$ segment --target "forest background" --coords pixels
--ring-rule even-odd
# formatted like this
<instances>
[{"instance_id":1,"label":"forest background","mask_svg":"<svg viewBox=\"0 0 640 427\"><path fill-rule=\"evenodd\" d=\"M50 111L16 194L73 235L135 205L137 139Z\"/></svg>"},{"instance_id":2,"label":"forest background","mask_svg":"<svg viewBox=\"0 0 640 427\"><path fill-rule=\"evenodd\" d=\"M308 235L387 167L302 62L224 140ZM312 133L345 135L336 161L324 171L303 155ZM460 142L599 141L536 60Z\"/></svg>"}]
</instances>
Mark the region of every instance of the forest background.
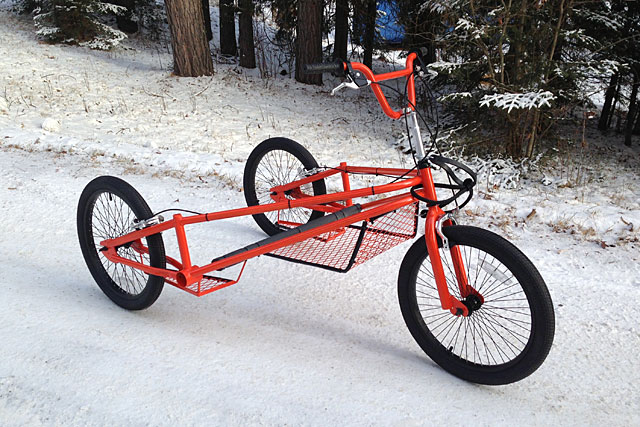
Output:
<instances>
[{"instance_id":1,"label":"forest background","mask_svg":"<svg viewBox=\"0 0 640 427\"><path fill-rule=\"evenodd\" d=\"M301 0L221 1L193 0L157 2L153 0L20 0L15 4L18 12L33 15L37 37L47 42L78 44L98 49L112 49L131 34L149 39L171 41L176 76L198 76L215 74L215 61L236 61L240 67L259 68L263 79L292 74L298 82L321 85L323 76L303 74L304 64L342 59L360 61L369 66L404 56L412 50L423 48L429 71L427 83L419 86L419 103L432 125L449 131L468 152L489 151L516 159L566 151L571 144L585 144L584 140L570 141L558 129L568 125L583 128L594 118L600 131L624 134L624 144L630 146L635 135L640 135L640 109L637 102L640 83L640 2L633 0L599 1L549 0L380 0ZM213 38L210 7L219 7L219 46L209 45ZM271 35L253 24L260 20L276 30Z\"/></svg>"}]
</instances>

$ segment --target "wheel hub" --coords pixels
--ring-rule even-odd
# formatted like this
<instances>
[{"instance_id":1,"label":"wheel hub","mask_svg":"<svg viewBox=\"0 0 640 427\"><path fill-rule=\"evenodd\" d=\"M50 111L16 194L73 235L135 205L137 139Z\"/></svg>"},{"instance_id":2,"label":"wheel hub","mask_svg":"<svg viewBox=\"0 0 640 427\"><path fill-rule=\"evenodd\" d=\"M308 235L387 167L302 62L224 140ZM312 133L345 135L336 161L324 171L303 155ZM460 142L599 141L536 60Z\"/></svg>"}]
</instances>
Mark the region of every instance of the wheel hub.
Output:
<instances>
[{"instance_id":1,"label":"wheel hub","mask_svg":"<svg viewBox=\"0 0 640 427\"><path fill-rule=\"evenodd\" d=\"M483 305L482 301L478 296L471 294L461 301L467 308L469 312L470 316L473 312L478 310Z\"/></svg>"}]
</instances>

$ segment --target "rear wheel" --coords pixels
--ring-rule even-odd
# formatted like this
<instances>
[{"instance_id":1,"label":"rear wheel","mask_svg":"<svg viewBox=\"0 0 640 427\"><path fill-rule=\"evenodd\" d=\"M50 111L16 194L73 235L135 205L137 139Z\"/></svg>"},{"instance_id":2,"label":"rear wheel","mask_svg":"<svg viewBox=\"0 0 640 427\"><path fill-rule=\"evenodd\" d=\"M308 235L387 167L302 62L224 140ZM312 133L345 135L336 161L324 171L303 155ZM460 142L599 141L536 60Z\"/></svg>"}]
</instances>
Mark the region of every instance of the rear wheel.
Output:
<instances>
[{"instance_id":1,"label":"rear wheel","mask_svg":"<svg viewBox=\"0 0 640 427\"><path fill-rule=\"evenodd\" d=\"M271 138L262 142L253 150L248 159L245 167L243 181L245 198L248 206L261 205L273 203L270 189L276 186L283 185L303 178L309 175L318 165L315 159L303 146L292 140L285 138ZM274 235L285 229L294 227L298 224L302 224L325 215L322 211L316 211L306 208L298 207L282 210L253 215L256 222L268 235ZM324 180L319 180L299 187L303 194L311 196L326 194L326 188ZM284 195L289 199L295 199L294 195Z\"/></svg>"},{"instance_id":2,"label":"rear wheel","mask_svg":"<svg viewBox=\"0 0 640 427\"><path fill-rule=\"evenodd\" d=\"M110 262L101 252L100 242L104 240L119 237L131 231L131 225L136 221L151 218L152 212L142 197L131 185L120 179L108 176L103 176L95 179L86 186L79 200L77 215L77 231L82 252L87 265L94 279L103 292L116 304L128 310L138 310L147 308L156 301L163 288L164 278L148 274L123 264ZM119 256L158 268L166 268L165 251L161 234L155 234L141 240L142 245L133 244L120 247L117 251Z\"/></svg>"},{"instance_id":3,"label":"rear wheel","mask_svg":"<svg viewBox=\"0 0 640 427\"><path fill-rule=\"evenodd\" d=\"M472 294L465 298L461 296L449 250L439 249L450 293L464 303L471 313L468 317L457 317L441 307L436 285L429 260L424 237L415 242L403 259L398 282L398 292L401 311L411 334L423 350L444 369L461 378L472 382L493 385L515 382L533 373L545 360L553 341L555 325L552 302L544 281L529 259L513 245L494 233L474 227L450 226L442 229L451 246L460 248L469 285L481 295L483 300Z\"/></svg>"}]
</instances>

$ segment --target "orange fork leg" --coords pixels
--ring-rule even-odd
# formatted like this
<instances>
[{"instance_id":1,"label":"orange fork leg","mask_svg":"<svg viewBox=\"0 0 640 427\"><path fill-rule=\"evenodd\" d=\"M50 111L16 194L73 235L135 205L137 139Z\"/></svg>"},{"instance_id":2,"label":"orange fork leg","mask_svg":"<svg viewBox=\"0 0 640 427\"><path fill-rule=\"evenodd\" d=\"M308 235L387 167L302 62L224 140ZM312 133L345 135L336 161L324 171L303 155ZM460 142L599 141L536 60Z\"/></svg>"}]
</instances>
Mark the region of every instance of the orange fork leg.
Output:
<instances>
[{"instance_id":1,"label":"orange fork leg","mask_svg":"<svg viewBox=\"0 0 640 427\"><path fill-rule=\"evenodd\" d=\"M462 298L466 298L470 293L466 271L464 264L464 260L462 256L459 246L449 247L456 278ZM453 225L452 219L448 219L445 221L445 225L448 226Z\"/></svg>"},{"instance_id":2,"label":"orange fork leg","mask_svg":"<svg viewBox=\"0 0 640 427\"><path fill-rule=\"evenodd\" d=\"M462 298L466 298L470 295L474 295L478 297L483 304L484 302L484 298L480 293L469 284L468 277L466 273L465 262L459 246L455 246L449 248L458 285ZM453 225L452 221L449 218L445 223L445 225Z\"/></svg>"},{"instance_id":3,"label":"orange fork leg","mask_svg":"<svg viewBox=\"0 0 640 427\"><path fill-rule=\"evenodd\" d=\"M440 254L437 238L436 227L436 220L445 213L438 207L431 207L426 218L425 229L425 237L427 249L437 287L438 293L442 308L446 310L450 310L452 314L459 316L468 316L469 312L466 306L449 292ZM453 262L458 265L464 274L463 262L458 249L458 262ZM456 267L456 276L458 272L458 267Z\"/></svg>"}]
</instances>

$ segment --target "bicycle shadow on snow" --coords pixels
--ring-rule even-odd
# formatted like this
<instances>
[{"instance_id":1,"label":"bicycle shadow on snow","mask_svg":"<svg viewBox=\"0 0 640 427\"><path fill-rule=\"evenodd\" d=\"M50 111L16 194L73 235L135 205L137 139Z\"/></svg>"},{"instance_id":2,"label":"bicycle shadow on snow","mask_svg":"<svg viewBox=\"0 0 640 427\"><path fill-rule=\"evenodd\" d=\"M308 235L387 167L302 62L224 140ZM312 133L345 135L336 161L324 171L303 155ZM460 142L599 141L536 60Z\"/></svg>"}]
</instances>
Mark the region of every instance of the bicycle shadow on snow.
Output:
<instances>
[{"instance_id":1,"label":"bicycle shadow on snow","mask_svg":"<svg viewBox=\"0 0 640 427\"><path fill-rule=\"evenodd\" d=\"M216 344L250 352L258 341L276 359L283 342L302 342L291 355L303 364L318 357L317 349L321 349L323 356L344 366L344 359L357 361L359 367L363 358L396 373L418 380L420 387L428 386L440 377L462 384L468 384L448 374L423 353L406 329L399 310L373 312L378 300L372 302L370 313L382 315L373 325L369 325L367 319L351 312L360 304L352 295L344 295L345 281L357 283L360 275L353 273L349 276L317 271L314 267L307 267L299 277L290 278L292 270L298 272L299 268L285 268L277 274L270 272L260 277L260 271L271 269L274 262L289 265L285 262L262 257L262 262L254 260L256 268L237 284L202 298L197 298L166 284L159 299L149 309L141 311L127 311L115 305L99 288L86 268L79 250L73 250L71 256L75 261L65 265L22 259L19 271L15 269L9 288L24 289L29 283L33 292L29 305L34 312L49 311L54 305L58 313L64 313L51 327L68 326L71 333L84 334L88 330L109 330L115 321L120 324L129 324L135 330L152 331L168 341L179 342L187 337L190 342L196 341L214 352ZM305 288L307 276L316 278L318 288ZM313 292L311 297L301 302L301 297L309 289ZM91 322L77 322L86 316ZM330 282L322 282L331 276ZM295 287L298 291L289 293ZM202 347L195 352L202 353Z\"/></svg>"},{"instance_id":2,"label":"bicycle shadow on snow","mask_svg":"<svg viewBox=\"0 0 640 427\"><path fill-rule=\"evenodd\" d=\"M240 349L252 350L258 340L268 353L271 348L276 353L285 341L302 341L310 344L312 348L326 348L325 357L338 359L346 351L354 355L350 360L358 360L361 356L370 359L379 359L380 364L391 365L409 375L415 374L416 370L425 371L421 383L428 384L433 375L442 375L457 381L427 357L413 340L400 317L397 333L405 338L387 339L389 328L372 327L372 333L368 334L364 326L348 319L344 320L344 310L348 303L331 311L331 294L340 291L338 286L329 290L320 310L300 304L298 297L278 288L278 284L268 283L255 276L223 290L199 299L166 285L160 297L153 306L146 310L135 312L127 311L116 306L103 294L87 272L85 280L64 284L74 288L75 300L87 300L86 309L93 313L100 312L111 319L116 316L127 322L141 322L140 327L158 329L170 340L173 335L178 342L186 336L214 349L217 342ZM301 350L297 348L293 357L303 359L315 359L319 355L313 350ZM264 288L270 288L274 293L265 293Z\"/></svg>"}]
</instances>

